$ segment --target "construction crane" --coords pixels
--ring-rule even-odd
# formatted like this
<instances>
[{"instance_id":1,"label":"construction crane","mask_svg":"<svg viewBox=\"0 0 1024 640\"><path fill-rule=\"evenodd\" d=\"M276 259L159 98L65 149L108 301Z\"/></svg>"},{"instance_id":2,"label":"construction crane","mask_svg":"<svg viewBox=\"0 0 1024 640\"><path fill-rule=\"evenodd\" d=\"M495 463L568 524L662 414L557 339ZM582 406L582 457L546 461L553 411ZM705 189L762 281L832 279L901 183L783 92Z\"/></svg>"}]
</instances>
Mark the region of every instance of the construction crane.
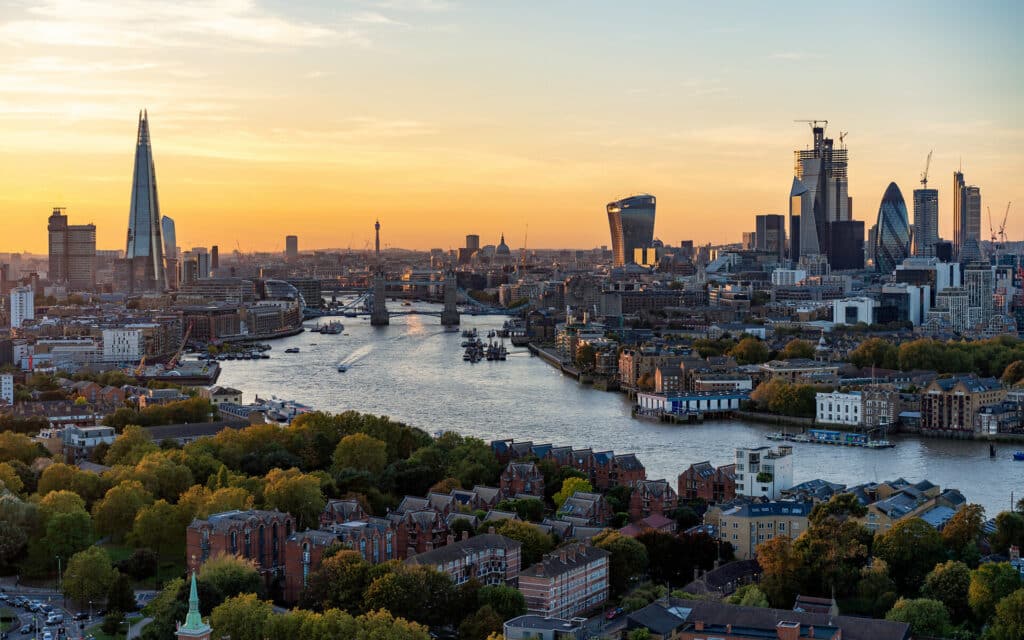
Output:
<instances>
[{"instance_id":1,"label":"construction crane","mask_svg":"<svg viewBox=\"0 0 1024 640\"><path fill-rule=\"evenodd\" d=\"M998 234L1000 238L1001 243L1005 245L1006 241L1006 235L1005 230L1012 201L1007 203L1007 205L1004 217L998 230Z\"/></svg>"},{"instance_id":2,"label":"construction crane","mask_svg":"<svg viewBox=\"0 0 1024 640\"><path fill-rule=\"evenodd\" d=\"M841 131L838 137L840 144L841 148L844 143L845 139L849 132L847 131Z\"/></svg>"},{"instance_id":3,"label":"construction crane","mask_svg":"<svg viewBox=\"0 0 1024 640\"><path fill-rule=\"evenodd\" d=\"M137 366L134 370L134 374L136 377L141 376L145 368L146 361L146 357L147 356L143 355L140 360Z\"/></svg>"},{"instance_id":4,"label":"construction crane","mask_svg":"<svg viewBox=\"0 0 1024 640\"><path fill-rule=\"evenodd\" d=\"M926 165L921 177L920 181L923 189L927 189L928 177L929 170L933 152L933 150L930 150L926 160Z\"/></svg>"},{"instance_id":5,"label":"construction crane","mask_svg":"<svg viewBox=\"0 0 1024 640\"><path fill-rule=\"evenodd\" d=\"M176 353L172 357L165 365L165 370L171 370L175 368L190 336L193 327L193 323L191 320L188 325L180 346Z\"/></svg>"},{"instance_id":6,"label":"construction crane","mask_svg":"<svg viewBox=\"0 0 1024 640\"><path fill-rule=\"evenodd\" d=\"M808 123L812 129L817 128L820 122L823 126L822 125L823 130L828 124L828 120L804 119L797 119L793 122L804 123Z\"/></svg>"},{"instance_id":7,"label":"construction crane","mask_svg":"<svg viewBox=\"0 0 1024 640\"><path fill-rule=\"evenodd\" d=\"M988 219L989 223L991 239L992 244L995 245L997 238L995 230L992 223L991 208L987 206Z\"/></svg>"}]
</instances>

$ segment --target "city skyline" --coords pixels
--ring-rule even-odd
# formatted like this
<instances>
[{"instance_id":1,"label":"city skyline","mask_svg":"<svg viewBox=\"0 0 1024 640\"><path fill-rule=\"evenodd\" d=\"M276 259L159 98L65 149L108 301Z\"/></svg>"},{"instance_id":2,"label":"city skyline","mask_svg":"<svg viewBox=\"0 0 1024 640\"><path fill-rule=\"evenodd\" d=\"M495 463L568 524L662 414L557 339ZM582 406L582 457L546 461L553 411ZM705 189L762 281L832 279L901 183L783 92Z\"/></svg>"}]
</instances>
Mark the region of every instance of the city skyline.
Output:
<instances>
[{"instance_id":1,"label":"city skyline","mask_svg":"<svg viewBox=\"0 0 1024 640\"><path fill-rule=\"evenodd\" d=\"M582 14L564 5L523 7L431 1L357 2L286 9L256 2L119 4L34 1L0 10L5 64L0 65L0 126L6 145L0 156L0 214L21 232L5 241L0 251L46 251L46 218L55 205L96 226L98 249L122 248L130 188L128 140L137 110L148 108L155 121L163 212L176 219L180 247L239 244L243 251L284 251L284 236L298 234L303 249L372 246L374 219L385 222L384 247L455 249L467 232L495 242L503 231L513 247L521 246L529 224L529 247L609 246L605 203L633 193L651 192L661 200L655 236L667 244L739 242L759 214L787 214L793 148L807 148L807 128L793 119L827 118L829 138L848 130L853 219L871 220L878 195L891 180L910 192L933 148L932 183L939 189L939 235L952 239L951 173L960 167L996 212L1022 197L1018 178L1024 166L1015 107L1024 91L1012 64L1023 48L1011 32L1021 9L1006 1L975 7L920 4L814 8L794 3L786 13L752 5L737 17L723 7L688 11L667 3L629 9L600 3ZM860 39L884 12L888 49L865 49ZM1006 231L1011 240L1024 237L1024 221L1011 215ZM817 48L801 33L827 31L830 47Z\"/></svg>"}]
</instances>

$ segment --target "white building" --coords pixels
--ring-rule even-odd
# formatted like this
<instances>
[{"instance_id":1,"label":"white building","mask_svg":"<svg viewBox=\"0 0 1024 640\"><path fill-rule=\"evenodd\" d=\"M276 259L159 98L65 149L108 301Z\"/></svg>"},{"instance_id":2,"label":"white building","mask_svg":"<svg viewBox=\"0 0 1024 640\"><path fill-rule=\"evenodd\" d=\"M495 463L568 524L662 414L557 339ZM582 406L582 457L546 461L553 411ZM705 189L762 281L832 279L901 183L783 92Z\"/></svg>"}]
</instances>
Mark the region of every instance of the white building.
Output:
<instances>
[{"instance_id":1,"label":"white building","mask_svg":"<svg viewBox=\"0 0 1024 640\"><path fill-rule=\"evenodd\" d=\"M833 323L837 325L854 325L859 323L872 324L874 320L874 310L878 305L878 301L867 297L838 299L833 301Z\"/></svg>"},{"instance_id":2,"label":"white building","mask_svg":"<svg viewBox=\"0 0 1024 640\"><path fill-rule=\"evenodd\" d=\"M799 284L805 280L807 276L806 270L798 269L774 269L771 275L771 281L773 285L778 286Z\"/></svg>"},{"instance_id":3,"label":"white building","mask_svg":"<svg viewBox=\"0 0 1024 640\"><path fill-rule=\"evenodd\" d=\"M766 497L772 500L777 499L781 492L793 486L793 458L792 447L781 445L776 449L766 446L751 448L737 448L735 456L736 468L736 494L751 497Z\"/></svg>"},{"instance_id":4,"label":"white building","mask_svg":"<svg viewBox=\"0 0 1024 640\"><path fill-rule=\"evenodd\" d=\"M0 403L14 404L14 382L13 375L9 374L0 374Z\"/></svg>"},{"instance_id":5,"label":"white building","mask_svg":"<svg viewBox=\"0 0 1024 640\"><path fill-rule=\"evenodd\" d=\"M140 329L117 328L113 329L103 329L102 333L103 345L103 356L105 361L114 362L137 362L141 359L143 351L143 335Z\"/></svg>"},{"instance_id":6,"label":"white building","mask_svg":"<svg viewBox=\"0 0 1024 640\"><path fill-rule=\"evenodd\" d=\"M69 425L63 431L63 442L65 453L73 453L77 457L85 456L94 448L101 444L112 445L117 437L113 427L101 426L84 427L75 425Z\"/></svg>"},{"instance_id":7,"label":"white building","mask_svg":"<svg viewBox=\"0 0 1024 640\"><path fill-rule=\"evenodd\" d=\"M10 293L10 320L12 328L20 328L25 321L34 319L34 290L29 286L13 288Z\"/></svg>"},{"instance_id":8,"label":"white building","mask_svg":"<svg viewBox=\"0 0 1024 640\"><path fill-rule=\"evenodd\" d=\"M863 425L862 396L860 392L843 393L839 392L816 393L816 414L818 423L839 424L853 426Z\"/></svg>"},{"instance_id":9,"label":"white building","mask_svg":"<svg viewBox=\"0 0 1024 640\"><path fill-rule=\"evenodd\" d=\"M903 283L889 283L882 286L881 292L883 306L892 303L900 310L901 320L908 320L915 326L919 326L924 322L931 307L931 287L927 285L914 285Z\"/></svg>"}]
</instances>

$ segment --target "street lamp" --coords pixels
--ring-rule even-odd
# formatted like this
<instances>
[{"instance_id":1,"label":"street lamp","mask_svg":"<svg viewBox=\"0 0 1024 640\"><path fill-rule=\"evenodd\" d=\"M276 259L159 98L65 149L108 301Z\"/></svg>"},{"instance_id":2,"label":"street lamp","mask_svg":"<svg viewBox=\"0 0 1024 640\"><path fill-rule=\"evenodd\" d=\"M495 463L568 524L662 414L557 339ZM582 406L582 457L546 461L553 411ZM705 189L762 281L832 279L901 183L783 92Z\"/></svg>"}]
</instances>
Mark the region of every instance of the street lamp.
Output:
<instances>
[{"instance_id":1,"label":"street lamp","mask_svg":"<svg viewBox=\"0 0 1024 640\"><path fill-rule=\"evenodd\" d=\"M62 560L60 556L56 555L55 557L57 561L58 565L58 590L61 590L62 586Z\"/></svg>"}]
</instances>

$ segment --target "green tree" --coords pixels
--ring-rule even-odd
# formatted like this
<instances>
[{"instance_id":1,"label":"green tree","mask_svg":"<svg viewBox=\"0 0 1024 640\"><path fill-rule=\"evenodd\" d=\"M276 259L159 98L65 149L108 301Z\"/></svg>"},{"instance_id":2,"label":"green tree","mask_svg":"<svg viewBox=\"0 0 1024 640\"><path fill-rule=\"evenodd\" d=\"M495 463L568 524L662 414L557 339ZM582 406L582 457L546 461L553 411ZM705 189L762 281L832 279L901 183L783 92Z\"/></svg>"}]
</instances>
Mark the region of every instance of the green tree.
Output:
<instances>
[{"instance_id":1,"label":"green tree","mask_svg":"<svg viewBox=\"0 0 1024 640\"><path fill-rule=\"evenodd\" d=\"M988 621L994 613L998 602L1021 587L1021 580L1019 571L1007 562L1003 563L989 563L983 564L971 572L971 578L968 590L968 602L978 621Z\"/></svg>"},{"instance_id":2,"label":"green tree","mask_svg":"<svg viewBox=\"0 0 1024 640\"><path fill-rule=\"evenodd\" d=\"M495 532L521 543L521 559L523 567L529 566L541 560L544 554L549 553L554 547L554 542L550 535L530 524L512 519L504 519L494 525ZM484 522L482 528L488 528L493 525Z\"/></svg>"},{"instance_id":3,"label":"green tree","mask_svg":"<svg viewBox=\"0 0 1024 640\"><path fill-rule=\"evenodd\" d=\"M522 592L515 588L503 585L490 585L481 587L477 595L478 603L482 606L490 606L504 621L526 613L526 603Z\"/></svg>"},{"instance_id":4,"label":"green tree","mask_svg":"<svg viewBox=\"0 0 1024 640\"><path fill-rule=\"evenodd\" d=\"M365 471L375 475L383 471L387 464L387 446L385 442L361 433L358 433L342 437L334 451L333 458L334 468L338 470L345 469L355 469Z\"/></svg>"},{"instance_id":5,"label":"green tree","mask_svg":"<svg viewBox=\"0 0 1024 640\"><path fill-rule=\"evenodd\" d=\"M159 450L158 446L152 441L148 434L140 426L127 425L111 446L104 460L104 464L111 466L122 464L129 465L136 465L146 454Z\"/></svg>"},{"instance_id":6,"label":"green tree","mask_svg":"<svg viewBox=\"0 0 1024 640\"><path fill-rule=\"evenodd\" d=\"M575 356L575 364L580 370L589 371L594 368L596 360L596 351L592 345L588 344L584 344L577 348Z\"/></svg>"},{"instance_id":7,"label":"green tree","mask_svg":"<svg viewBox=\"0 0 1024 640\"><path fill-rule=\"evenodd\" d=\"M925 598L909 599L900 598L886 616L887 620L908 623L914 636L926 636L943 637L950 628L950 619L947 611L941 602Z\"/></svg>"},{"instance_id":8,"label":"green tree","mask_svg":"<svg viewBox=\"0 0 1024 640\"><path fill-rule=\"evenodd\" d=\"M815 345L809 341L795 338L788 342L778 356L783 359L790 359L799 358L810 359L815 357Z\"/></svg>"},{"instance_id":9,"label":"green tree","mask_svg":"<svg viewBox=\"0 0 1024 640\"><path fill-rule=\"evenodd\" d=\"M80 603L91 600L100 601L106 596L117 574L113 567L109 556L104 549L96 546L91 546L73 556L68 563L62 582L64 595Z\"/></svg>"},{"instance_id":10,"label":"green tree","mask_svg":"<svg viewBox=\"0 0 1024 640\"><path fill-rule=\"evenodd\" d=\"M9 462L0 463L0 490L5 489L14 494L20 494L24 488L24 483L15 469Z\"/></svg>"},{"instance_id":11,"label":"green tree","mask_svg":"<svg viewBox=\"0 0 1024 640\"><path fill-rule=\"evenodd\" d=\"M261 601L253 592L229 598L212 610L211 625L213 629L213 636L217 638L229 637L233 640L261 640L265 638L263 630L268 620L273 614L272 603Z\"/></svg>"},{"instance_id":12,"label":"green tree","mask_svg":"<svg viewBox=\"0 0 1024 640\"><path fill-rule=\"evenodd\" d=\"M544 519L544 512L545 508L542 500L538 498L509 498L501 501L495 506L495 509L515 513L524 521L539 522Z\"/></svg>"},{"instance_id":13,"label":"green tree","mask_svg":"<svg viewBox=\"0 0 1024 640\"><path fill-rule=\"evenodd\" d=\"M741 587L725 600L730 604L766 608L770 606L767 597L756 584L750 584Z\"/></svg>"},{"instance_id":14,"label":"green tree","mask_svg":"<svg viewBox=\"0 0 1024 640\"><path fill-rule=\"evenodd\" d=\"M370 565L357 551L345 550L323 560L319 569L310 575L307 584L300 597L300 602L303 608L322 610L336 608L355 614L361 611L363 594L370 583Z\"/></svg>"},{"instance_id":15,"label":"green tree","mask_svg":"<svg viewBox=\"0 0 1024 640\"><path fill-rule=\"evenodd\" d=\"M128 576L115 570L114 573L114 578L111 583L107 595L106 608L109 610L116 610L126 612L130 612L136 610L135 594Z\"/></svg>"},{"instance_id":16,"label":"green tree","mask_svg":"<svg viewBox=\"0 0 1024 640\"><path fill-rule=\"evenodd\" d=\"M863 341L849 353L848 358L851 363L860 368L875 367L890 369L896 369L899 365L899 348L889 342L880 338L870 338Z\"/></svg>"},{"instance_id":17,"label":"green tree","mask_svg":"<svg viewBox=\"0 0 1024 640\"><path fill-rule=\"evenodd\" d=\"M364 609L369 611L382 609L391 612L395 616L430 626L450 624L456 593L455 588L449 576L431 567L421 566L400 566L395 570L374 580L364 594Z\"/></svg>"},{"instance_id":18,"label":"green tree","mask_svg":"<svg viewBox=\"0 0 1024 640\"><path fill-rule=\"evenodd\" d=\"M729 351L729 355L736 359L737 363L742 365L763 363L769 359L770 352L765 343L754 337L749 336L744 338L734 347Z\"/></svg>"},{"instance_id":19,"label":"green tree","mask_svg":"<svg viewBox=\"0 0 1024 640\"><path fill-rule=\"evenodd\" d=\"M819 593L838 593L843 596L852 593L856 587L861 570L867 563L872 534L854 518L865 516L866 510L853 494L848 493L835 496L827 502L816 505L809 517L810 526L806 532L794 541L793 549L802 556L808 583L812 591Z\"/></svg>"},{"instance_id":20,"label":"green tree","mask_svg":"<svg viewBox=\"0 0 1024 640\"><path fill-rule=\"evenodd\" d=\"M492 607L485 605L465 618L459 626L459 640L486 640L492 634L502 629L504 620Z\"/></svg>"},{"instance_id":21,"label":"green tree","mask_svg":"<svg viewBox=\"0 0 1024 640\"><path fill-rule=\"evenodd\" d=\"M884 561L876 558L870 567L864 567L861 571L861 577L857 584L857 611L875 617L883 617L893 606L898 599L896 583L890 578L888 567Z\"/></svg>"},{"instance_id":22,"label":"green tree","mask_svg":"<svg viewBox=\"0 0 1024 640\"><path fill-rule=\"evenodd\" d=\"M973 504L968 504L958 510L942 529L942 540L953 557L962 560L971 555L977 555L977 544L983 532L984 518L984 509L981 505Z\"/></svg>"},{"instance_id":23,"label":"green tree","mask_svg":"<svg viewBox=\"0 0 1024 640\"><path fill-rule=\"evenodd\" d=\"M179 510L165 500L161 499L150 505L142 507L136 515L133 524L130 538L135 545L155 550L160 556L172 550L183 549L185 538L185 529L188 523L181 520Z\"/></svg>"},{"instance_id":24,"label":"green tree","mask_svg":"<svg viewBox=\"0 0 1024 640\"><path fill-rule=\"evenodd\" d=\"M263 581L255 564L251 561L242 557L224 554L218 554L204 562L196 579L207 586L223 600L245 594L253 594L262 597L264 593Z\"/></svg>"},{"instance_id":25,"label":"green tree","mask_svg":"<svg viewBox=\"0 0 1024 640\"><path fill-rule=\"evenodd\" d=\"M995 520L996 530L991 539L993 551L1003 554L1007 553L1010 546L1024 547L1024 514L1007 511L998 514Z\"/></svg>"},{"instance_id":26,"label":"green tree","mask_svg":"<svg viewBox=\"0 0 1024 640\"><path fill-rule=\"evenodd\" d=\"M592 538L592 544L598 548L609 552L609 585L613 594L618 595L624 593L632 582L646 571L649 561L647 551L643 544L634 539L626 537L613 530L606 530Z\"/></svg>"},{"instance_id":27,"label":"green tree","mask_svg":"<svg viewBox=\"0 0 1024 640\"><path fill-rule=\"evenodd\" d=\"M938 564L947 558L941 535L932 526L919 518L908 518L899 521L890 529L874 540L873 551L876 556L886 561L891 570L891 575L899 587L901 593L910 594L916 593L924 581L925 576Z\"/></svg>"},{"instance_id":28,"label":"green tree","mask_svg":"<svg viewBox=\"0 0 1024 640\"><path fill-rule=\"evenodd\" d=\"M296 530L317 526L320 515L327 503L322 491L319 479L315 476L301 473L297 468L286 470L274 469L268 473L264 496L267 506L293 515L296 519Z\"/></svg>"},{"instance_id":29,"label":"green tree","mask_svg":"<svg viewBox=\"0 0 1024 640\"><path fill-rule=\"evenodd\" d=\"M646 628L639 628L629 631L628 640L651 640L652 636L650 631Z\"/></svg>"},{"instance_id":30,"label":"green tree","mask_svg":"<svg viewBox=\"0 0 1024 640\"><path fill-rule=\"evenodd\" d=\"M567 477L562 483L560 490L554 494L553 499L557 510L560 510L563 504L576 492L594 492L593 486L587 480L576 477Z\"/></svg>"},{"instance_id":31,"label":"green tree","mask_svg":"<svg viewBox=\"0 0 1024 640\"><path fill-rule=\"evenodd\" d=\"M31 465L36 458L44 455L40 446L25 434L17 433L10 431L2 431L0 434L0 462L9 462L15 460L19 461L27 465Z\"/></svg>"},{"instance_id":32,"label":"green tree","mask_svg":"<svg viewBox=\"0 0 1024 640\"><path fill-rule=\"evenodd\" d=\"M1014 386L1024 378L1024 361L1020 360L1015 360L1008 365L1007 365L1002 374L1001 381L1008 386Z\"/></svg>"},{"instance_id":33,"label":"green tree","mask_svg":"<svg viewBox=\"0 0 1024 640\"><path fill-rule=\"evenodd\" d=\"M60 556L62 558L69 558L90 546L93 541L93 530L92 521L88 514L83 511L77 511L68 513L59 513L50 518L46 525L46 534L38 543L44 557ZM53 562L47 558L47 563Z\"/></svg>"},{"instance_id":34,"label":"green tree","mask_svg":"<svg viewBox=\"0 0 1024 640\"><path fill-rule=\"evenodd\" d=\"M937 566L926 576L922 592L922 596L942 602L950 614L952 620L957 622L965 620L970 611L968 600L968 592L971 580L971 572L968 566L962 562L951 560Z\"/></svg>"},{"instance_id":35,"label":"green tree","mask_svg":"<svg viewBox=\"0 0 1024 640\"><path fill-rule=\"evenodd\" d=\"M181 452L160 452L147 453L133 469L133 476L145 485L147 489L157 498L161 498L172 504L177 502L180 495L193 485L193 475L188 466L173 458L183 459Z\"/></svg>"},{"instance_id":36,"label":"green tree","mask_svg":"<svg viewBox=\"0 0 1024 640\"><path fill-rule=\"evenodd\" d=\"M1024 589L1018 589L1000 600L997 604L991 626L988 631L988 637L992 640L1024 640Z\"/></svg>"},{"instance_id":37,"label":"green tree","mask_svg":"<svg viewBox=\"0 0 1024 640\"><path fill-rule=\"evenodd\" d=\"M93 511L97 531L104 535L109 535L114 541L119 541L131 530L137 514L145 506L153 502L153 497L139 481L132 480L122 482L108 490L103 499L95 504Z\"/></svg>"},{"instance_id":38,"label":"green tree","mask_svg":"<svg viewBox=\"0 0 1024 640\"><path fill-rule=\"evenodd\" d=\"M785 536L777 536L757 546L757 558L762 570L762 576L760 587L774 607L779 608L791 607L796 596L800 593L805 569L801 555L794 549L792 540Z\"/></svg>"}]
</instances>

